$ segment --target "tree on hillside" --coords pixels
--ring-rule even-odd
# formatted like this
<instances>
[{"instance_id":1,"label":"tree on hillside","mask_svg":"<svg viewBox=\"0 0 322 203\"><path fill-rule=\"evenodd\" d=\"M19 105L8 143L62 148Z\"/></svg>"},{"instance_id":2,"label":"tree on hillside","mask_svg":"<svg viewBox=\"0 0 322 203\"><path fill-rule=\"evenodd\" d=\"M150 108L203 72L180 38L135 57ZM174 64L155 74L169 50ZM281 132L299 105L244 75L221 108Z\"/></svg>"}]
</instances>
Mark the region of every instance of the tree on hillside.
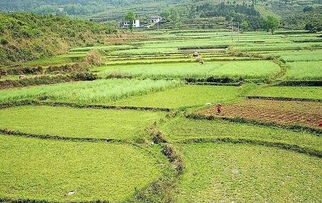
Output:
<instances>
[{"instance_id":1,"label":"tree on hillside","mask_svg":"<svg viewBox=\"0 0 322 203\"><path fill-rule=\"evenodd\" d=\"M136 16L133 12L129 12L124 16L125 20L129 21L129 28L132 32L133 28L133 22L136 18Z\"/></svg>"},{"instance_id":2,"label":"tree on hillside","mask_svg":"<svg viewBox=\"0 0 322 203\"><path fill-rule=\"evenodd\" d=\"M305 25L305 30L308 30L309 32L313 33L317 32L322 31L322 22L321 17L322 17L321 15L319 19L317 18L313 18L310 22Z\"/></svg>"},{"instance_id":3,"label":"tree on hillside","mask_svg":"<svg viewBox=\"0 0 322 203\"><path fill-rule=\"evenodd\" d=\"M240 25L240 27L242 31L242 32L246 31L250 29L250 26L248 22L246 21L242 21Z\"/></svg>"},{"instance_id":4,"label":"tree on hillside","mask_svg":"<svg viewBox=\"0 0 322 203\"><path fill-rule=\"evenodd\" d=\"M305 29L312 33L322 31L322 6L320 7L318 7L309 12L306 12L305 15L304 14L306 20Z\"/></svg>"},{"instance_id":5,"label":"tree on hillside","mask_svg":"<svg viewBox=\"0 0 322 203\"><path fill-rule=\"evenodd\" d=\"M274 32L280 25L280 20L277 18L273 16L268 16L266 20L265 21L265 27L268 32L270 31L273 35L274 33Z\"/></svg>"}]
</instances>

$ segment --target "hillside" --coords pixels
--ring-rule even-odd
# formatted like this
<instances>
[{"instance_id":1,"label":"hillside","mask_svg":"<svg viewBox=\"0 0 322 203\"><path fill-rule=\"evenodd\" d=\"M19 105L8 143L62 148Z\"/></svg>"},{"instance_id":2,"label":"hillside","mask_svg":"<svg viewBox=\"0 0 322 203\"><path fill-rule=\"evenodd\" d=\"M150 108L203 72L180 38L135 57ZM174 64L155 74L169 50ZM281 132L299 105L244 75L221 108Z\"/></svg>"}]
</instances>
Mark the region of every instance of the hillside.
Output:
<instances>
[{"instance_id":1,"label":"hillside","mask_svg":"<svg viewBox=\"0 0 322 203\"><path fill-rule=\"evenodd\" d=\"M67 51L70 47L97 44L107 44L108 35L114 32L112 28L102 24L90 22L59 16L50 16L52 15L41 16L27 13L5 14L1 13L0 16L0 53L1 63L10 62L25 61L34 59L63 53Z\"/></svg>"},{"instance_id":2,"label":"hillside","mask_svg":"<svg viewBox=\"0 0 322 203\"><path fill-rule=\"evenodd\" d=\"M231 21L240 23L244 22L243 25L252 30L262 29L265 17L269 15L278 17L283 21L287 21L285 28L290 29L303 29L306 23L297 24L291 23L289 19L295 15L301 14L305 8L310 7L315 8L322 5L322 0L164 0L160 1L154 0L94 0L90 1L80 0L41 0L37 1L29 0L11 0L13 1L0 2L0 11L7 12L28 11L43 14L63 15L74 16L89 19L100 22L107 22L111 24L118 25L119 23L128 12L134 12L143 23L147 24L151 16L160 15L173 24L167 25L166 28L225 28L229 27ZM306 16L301 18L307 19Z\"/></svg>"},{"instance_id":3,"label":"hillside","mask_svg":"<svg viewBox=\"0 0 322 203\"><path fill-rule=\"evenodd\" d=\"M10 1L0 2L0 11L30 11L45 14L52 14L63 13L68 15L83 16L83 15L87 16L94 15L101 12L110 12L114 8L120 9L125 8L139 8L145 7L160 8L160 6L165 6L171 4L183 3L188 0L169 0L161 1L137 0L93 0L89 1L83 0L41 0L37 1L31 0L12 0Z\"/></svg>"},{"instance_id":4,"label":"hillside","mask_svg":"<svg viewBox=\"0 0 322 203\"><path fill-rule=\"evenodd\" d=\"M225 3L233 5L234 4L242 4L240 5L249 4L259 5L281 16L290 15L301 10L306 6L315 6L321 4L322 0L164 0L160 1L154 0L153 1L147 0L94 0L90 1L82 0L40 0L36 1L32 0L12 0L10 1L4 1L0 2L0 11L8 12L19 11L30 11L45 14L62 14L77 16L102 16L110 18L119 18L125 12L129 10L135 11L141 15L156 13L173 6L196 6L204 4L216 4Z\"/></svg>"}]
</instances>

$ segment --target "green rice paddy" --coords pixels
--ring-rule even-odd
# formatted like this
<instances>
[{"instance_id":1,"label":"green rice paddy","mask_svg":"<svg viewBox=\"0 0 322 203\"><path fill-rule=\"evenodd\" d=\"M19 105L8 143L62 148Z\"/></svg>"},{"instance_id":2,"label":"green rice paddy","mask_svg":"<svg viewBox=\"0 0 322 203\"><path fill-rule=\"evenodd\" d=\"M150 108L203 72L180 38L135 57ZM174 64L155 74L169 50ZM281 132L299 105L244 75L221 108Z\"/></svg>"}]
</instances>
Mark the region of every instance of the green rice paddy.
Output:
<instances>
[{"instance_id":1,"label":"green rice paddy","mask_svg":"<svg viewBox=\"0 0 322 203\"><path fill-rule=\"evenodd\" d=\"M320 87L315 87L297 86L299 87L291 86L283 86L281 87L275 86L273 87L268 87L260 89L258 89L255 91L250 93L250 95L258 96L275 97L300 98L311 99L322 99L322 88Z\"/></svg>"},{"instance_id":2,"label":"green rice paddy","mask_svg":"<svg viewBox=\"0 0 322 203\"><path fill-rule=\"evenodd\" d=\"M83 138L101 138L108 139L127 140L141 138L145 136L145 128L151 125L155 122L163 118L166 114L158 112L143 112L132 110L112 110L90 109L78 109L63 107L37 106L23 106L12 108L0 110L0 128L40 135L52 135L64 137Z\"/></svg>"},{"instance_id":3,"label":"green rice paddy","mask_svg":"<svg viewBox=\"0 0 322 203\"><path fill-rule=\"evenodd\" d=\"M298 81L319 84L322 77L321 60L321 43L317 40L321 33L289 34L285 32L278 32L273 35L263 32L232 33L228 30L151 30L143 33L150 36L144 40L134 39L123 44L107 45L96 44L92 46L72 48L67 54L37 60L21 64L27 67L57 65L82 62L89 51L98 50L102 55L104 65L91 67L90 71L98 76L99 80L35 86L0 90L0 104L11 103L13 107L0 109L0 129L4 134L0 134L0 202L5 201L84 202L98 201L117 202L321 202L322 178L322 142L319 128L305 130L299 126L292 126L293 130L269 124L247 123L217 119L207 120L200 117L186 119L187 115L196 113L220 103L225 107L245 100L245 96L253 96L322 99L322 88L318 86L275 86L281 81ZM42 101L42 105L16 106L15 102L24 100ZM87 106L87 108L53 106L53 102L62 102L70 106L74 103ZM91 104L119 106L115 109L95 109ZM19 80L19 75L1 76L0 82L7 80ZM242 81L242 86L227 86L230 81ZM199 81L208 83L185 84L185 81ZM301 111L290 106L284 111ZM315 113L313 109L302 111L307 114ZM162 112L159 108L168 108L171 112ZM199 59L193 56L194 51L199 53ZM124 110L126 106L137 110ZM197 60L204 60L204 65L200 64ZM319 108L319 102L315 102L315 108ZM9 132L21 132L19 136ZM221 84L219 78L226 82Z\"/></svg>"},{"instance_id":4,"label":"green rice paddy","mask_svg":"<svg viewBox=\"0 0 322 203\"><path fill-rule=\"evenodd\" d=\"M198 78L217 77L221 78L225 77L236 78L242 78L253 79L268 78L278 73L280 69L278 65L270 61L231 61L229 62L207 62L204 64L199 64L198 62L192 63L182 63L160 64L153 64L131 65L110 66L99 68L102 70L98 73L101 77L105 77L111 75L121 75L132 76L140 78L150 78L159 79L166 78L164 79L179 78L181 79L186 78Z\"/></svg>"},{"instance_id":5,"label":"green rice paddy","mask_svg":"<svg viewBox=\"0 0 322 203\"><path fill-rule=\"evenodd\" d=\"M318 80L322 79L322 70L321 61L312 61L308 62L296 62L288 63L288 64L290 67L286 75L286 79L289 80Z\"/></svg>"},{"instance_id":6,"label":"green rice paddy","mask_svg":"<svg viewBox=\"0 0 322 203\"><path fill-rule=\"evenodd\" d=\"M177 197L179 202L282 202L318 202L322 199L321 192L322 187L321 183L322 169L322 164L321 159L279 149L248 145L243 144L239 145L229 144L199 144L183 145L177 146L182 150L187 169L179 182Z\"/></svg>"},{"instance_id":7,"label":"green rice paddy","mask_svg":"<svg viewBox=\"0 0 322 203\"><path fill-rule=\"evenodd\" d=\"M160 126L160 128L167 138L174 142L195 139L208 139L229 138L234 140L243 139L257 141L275 142L293 145L297 145L301 147L322 151L322 142L321 138L313 134L305 132L296 132L284 129L261 126L258 126L250 124L233 123L228 121L223 121L217 120L213 121L203 120L196 120L184 118L178 118L170 121Z\"/></svg>"},{"instance_id":8,"label":"green rice paddy","mask_svg":"<svg viewBox=\"0 0 322 203\"><path fill-rule=\"evenodd\" d=\"M127 99L117 101L112 104L123 106L137 106L154 107L177 108L185 108L203 106L207 104L228 103L236 100L243 89L242 87L224 86L205 86L187 85L180 87L171 89L150 94L141 96L131 97Z\"/></svg>"},{"instance_id":9,"label":"green rice paddy","mask_svg":"<svg viewBox=\"0 0 322 203\"><path fill-rule=\"evenodd\" d=\"M132 199L136 192L143 189L160 176L162 167L154 157L143 150L129 145L98 143L63 142L57 141L13 137L0 135L0 197L4 199L19 200L23 199L26 200L30 199L40 201L60 202L93 201L103 201L120 202Z\"/></svg>"}]
</instances>

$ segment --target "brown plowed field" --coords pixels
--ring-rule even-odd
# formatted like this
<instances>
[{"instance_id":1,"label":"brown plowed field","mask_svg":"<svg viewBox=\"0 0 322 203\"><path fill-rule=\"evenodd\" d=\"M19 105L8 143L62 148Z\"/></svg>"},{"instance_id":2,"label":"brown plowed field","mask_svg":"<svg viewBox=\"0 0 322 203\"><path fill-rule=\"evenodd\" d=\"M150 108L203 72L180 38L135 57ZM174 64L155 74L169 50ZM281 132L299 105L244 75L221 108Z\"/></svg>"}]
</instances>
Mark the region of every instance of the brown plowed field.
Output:
<instances>
[{"instance_id":1,"label":"brown plowed field","mask_svg":"<svg viewBox=\"0 0 322 203\"><path fill-rule=\"evenodd\" d=\"M310 102L288 101L257 100L246 100L240 103L227 106L223 106L222 113L217 116L227 117L238 118L236 117L261 121L266 122L273 122L281 124L301 125L318 128L322 128L322 127L319 127L319 123L322 122L322 102ZM217 115L215 109L208 109L201 112L207 115Z\"/></svg>"}]
</instances>

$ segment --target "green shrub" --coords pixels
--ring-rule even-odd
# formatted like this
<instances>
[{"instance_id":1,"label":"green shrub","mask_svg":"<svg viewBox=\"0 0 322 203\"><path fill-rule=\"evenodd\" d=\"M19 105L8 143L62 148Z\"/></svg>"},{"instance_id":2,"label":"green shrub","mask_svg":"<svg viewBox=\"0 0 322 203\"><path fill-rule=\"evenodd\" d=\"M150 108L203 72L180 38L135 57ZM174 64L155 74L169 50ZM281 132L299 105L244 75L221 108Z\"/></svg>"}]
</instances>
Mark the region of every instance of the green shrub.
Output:
<instances>
[{"instance_id":1,"label":"green shrub","mask_svg":"<svg viewBox=\"0 0 322 203\"><path fill-rule=\"evenodd\" d=\"M10 43L9 42L8 39L4 38L1 38L0 40L0 44L2 45L6 45Z\"/></svg>"}]
</instances>

